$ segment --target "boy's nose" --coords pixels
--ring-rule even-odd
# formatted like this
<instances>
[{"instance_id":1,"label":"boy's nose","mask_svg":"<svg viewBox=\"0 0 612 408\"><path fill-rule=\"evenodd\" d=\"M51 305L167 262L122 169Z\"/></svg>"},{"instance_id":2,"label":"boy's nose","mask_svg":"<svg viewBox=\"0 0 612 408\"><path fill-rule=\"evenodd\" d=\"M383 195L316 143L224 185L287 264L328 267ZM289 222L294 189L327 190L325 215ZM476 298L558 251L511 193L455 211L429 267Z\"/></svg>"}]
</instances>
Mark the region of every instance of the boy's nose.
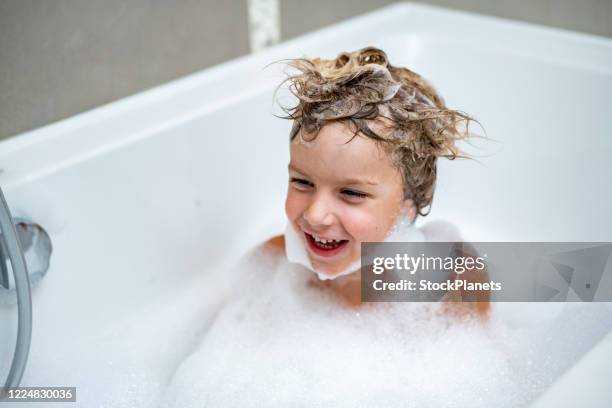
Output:
<instances>
[{"instance_id":1,"label":"boy's nose","mask_svg":"<svg viewBox=\"0 0 612 408\"><path fill-rule=\"evenodd\" d=\"M314 227L319 226L328 226L332 225L334 216L332 211L329 205L322 199L314 199L308 207L303 213L303 217L310 225Z\"/></svg>"}]
</instances>

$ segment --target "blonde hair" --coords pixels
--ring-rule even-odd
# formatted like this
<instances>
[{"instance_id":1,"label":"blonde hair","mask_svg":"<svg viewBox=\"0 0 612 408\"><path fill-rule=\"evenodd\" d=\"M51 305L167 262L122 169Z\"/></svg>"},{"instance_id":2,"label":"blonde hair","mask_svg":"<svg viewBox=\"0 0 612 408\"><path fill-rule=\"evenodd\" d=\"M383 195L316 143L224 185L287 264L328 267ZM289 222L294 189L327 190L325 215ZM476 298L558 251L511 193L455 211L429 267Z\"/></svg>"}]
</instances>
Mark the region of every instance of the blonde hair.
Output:
<instances>
[{"instance_id":1,"label":"blonde hair","mask_svg":"<svg viewBox=\"0 0 612 408\"><path fill-rule=\"evenodd\" d=\"M283 118L295 121L289 137L292 142L299 132L304 139L304 131L313 135L312 141L324 125L334 121L343 121L352 126L355 132L353 137L360 133L373 139L384 146L402 175L404 187L404 197L413 201L419 214L425 216L430 210L436 183L436 161L440 156L453 160L459 157L468 158L455 145L457 141L469 138L468 123L474 119L464 113L447 108L443 99L427 81L416 73L406 68L392 66L383 50L372 47L368 47L350 53L344 52L330 60L301 58L289 60L288 66L298 71L289 75L279 87L288 81L291 93L298 98L298 104L291 108L282 107L287 115Z\"/></svg>"}]
</instances>

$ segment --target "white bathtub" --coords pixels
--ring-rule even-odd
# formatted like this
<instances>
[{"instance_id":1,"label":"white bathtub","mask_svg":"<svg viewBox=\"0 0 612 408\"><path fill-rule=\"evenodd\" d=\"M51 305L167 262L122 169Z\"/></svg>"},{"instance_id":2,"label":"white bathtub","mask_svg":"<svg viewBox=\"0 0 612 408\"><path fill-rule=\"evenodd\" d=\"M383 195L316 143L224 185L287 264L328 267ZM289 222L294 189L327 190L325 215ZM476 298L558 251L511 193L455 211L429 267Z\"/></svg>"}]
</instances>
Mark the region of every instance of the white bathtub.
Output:
<instances>
[{"instance_id":1,"label":"white bathtub","mask_svg":"<svg viewBox=\"0 0 612 408\"><path fill-rule=\"evenodd\" d=\"M430 219L450 219L459 226L469 241L612 241L612 40L505 20L411 4L398 4L282 44L262 53L241 58L0 143L0 181L14 214L40 223L50 233L54 248L51 268L43 282L34 288L34 328L30 357L23 385L77 386L78 406L154 406L176 367L198 339L198 329L214 312L208 272L232 261L241 252L283 229L289 122L272 117L272 91L282 78L279 67L261 69L272 61L300 55L334 57L338 52L373 45L386 50L393 64L408 66L432 81L452 106L478 117L493 140L480 162L441 162L438 186ZM612 379L612 335L595 324L573 353L580 357L535 404L560 407L572 401L612 406L612 395L605 389ZM16 308L0 305L0 378L4 378L14 345ZM508 307L504 312L516 325L525 309Z\"/></svg>"}]
</instances>

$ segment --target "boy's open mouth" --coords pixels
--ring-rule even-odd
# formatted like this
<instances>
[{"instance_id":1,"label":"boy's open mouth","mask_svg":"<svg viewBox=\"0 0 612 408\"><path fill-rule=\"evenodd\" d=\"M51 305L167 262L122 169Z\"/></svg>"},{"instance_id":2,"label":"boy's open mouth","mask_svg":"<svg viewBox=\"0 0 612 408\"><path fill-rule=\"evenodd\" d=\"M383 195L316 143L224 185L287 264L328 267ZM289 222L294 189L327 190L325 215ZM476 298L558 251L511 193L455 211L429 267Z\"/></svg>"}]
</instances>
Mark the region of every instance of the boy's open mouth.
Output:
<instances>
[{"instance_id":1,"label":"boy's open mouth","mask_svg":"<svg viewBox=\"0 0 612 408\"><path fill-rule=\"evenodd\" d=\"M304 233L309 247L315 254L320 255L326 257L331 257L341 252L344 247L346 247L348 240L329 240L321 239L305 232Z\"/></svg>"}]
</instances>

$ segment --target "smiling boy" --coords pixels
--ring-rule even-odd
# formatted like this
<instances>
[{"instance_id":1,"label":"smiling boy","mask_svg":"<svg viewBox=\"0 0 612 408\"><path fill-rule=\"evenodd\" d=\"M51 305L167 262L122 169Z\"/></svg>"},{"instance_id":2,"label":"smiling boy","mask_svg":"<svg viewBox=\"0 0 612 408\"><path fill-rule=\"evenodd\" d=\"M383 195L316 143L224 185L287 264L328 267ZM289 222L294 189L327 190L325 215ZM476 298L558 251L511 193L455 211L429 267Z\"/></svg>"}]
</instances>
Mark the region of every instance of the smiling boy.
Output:
<instances>
[{"instance_id":1,"label":"smiling boy","mask_svg":"<svg viewBox=\"0 0 612 408\"><path fill-rule=\"evenodd\" d=\"M311 59L293 60L290 65L299 72L288 78L291 92L298 98L298 104L293 108L286 110L294 124L290 137L289 182L285 206L288 221L301 240L313 269L334 279L361 256L361 242L379 242L385 240L398 217L405 216L412 223L418 215L426 216L434 195L436 176L436 162L439 157L452 158L465 157L455 145L457 141L468 138L466 123L473 119L460 112L446 108L444 101L429 83L417 74L405 68L391 66L383 50L370 47L350 53L343 53L331 60ZM353 273L322 285L336 290L352 303L358 302L359 286L359 273ZM284 252L284 237L279 236L267 241L265 248ZM463 276L476 281L485 277L469 272Z\"/></svg>"}]
</instances>

